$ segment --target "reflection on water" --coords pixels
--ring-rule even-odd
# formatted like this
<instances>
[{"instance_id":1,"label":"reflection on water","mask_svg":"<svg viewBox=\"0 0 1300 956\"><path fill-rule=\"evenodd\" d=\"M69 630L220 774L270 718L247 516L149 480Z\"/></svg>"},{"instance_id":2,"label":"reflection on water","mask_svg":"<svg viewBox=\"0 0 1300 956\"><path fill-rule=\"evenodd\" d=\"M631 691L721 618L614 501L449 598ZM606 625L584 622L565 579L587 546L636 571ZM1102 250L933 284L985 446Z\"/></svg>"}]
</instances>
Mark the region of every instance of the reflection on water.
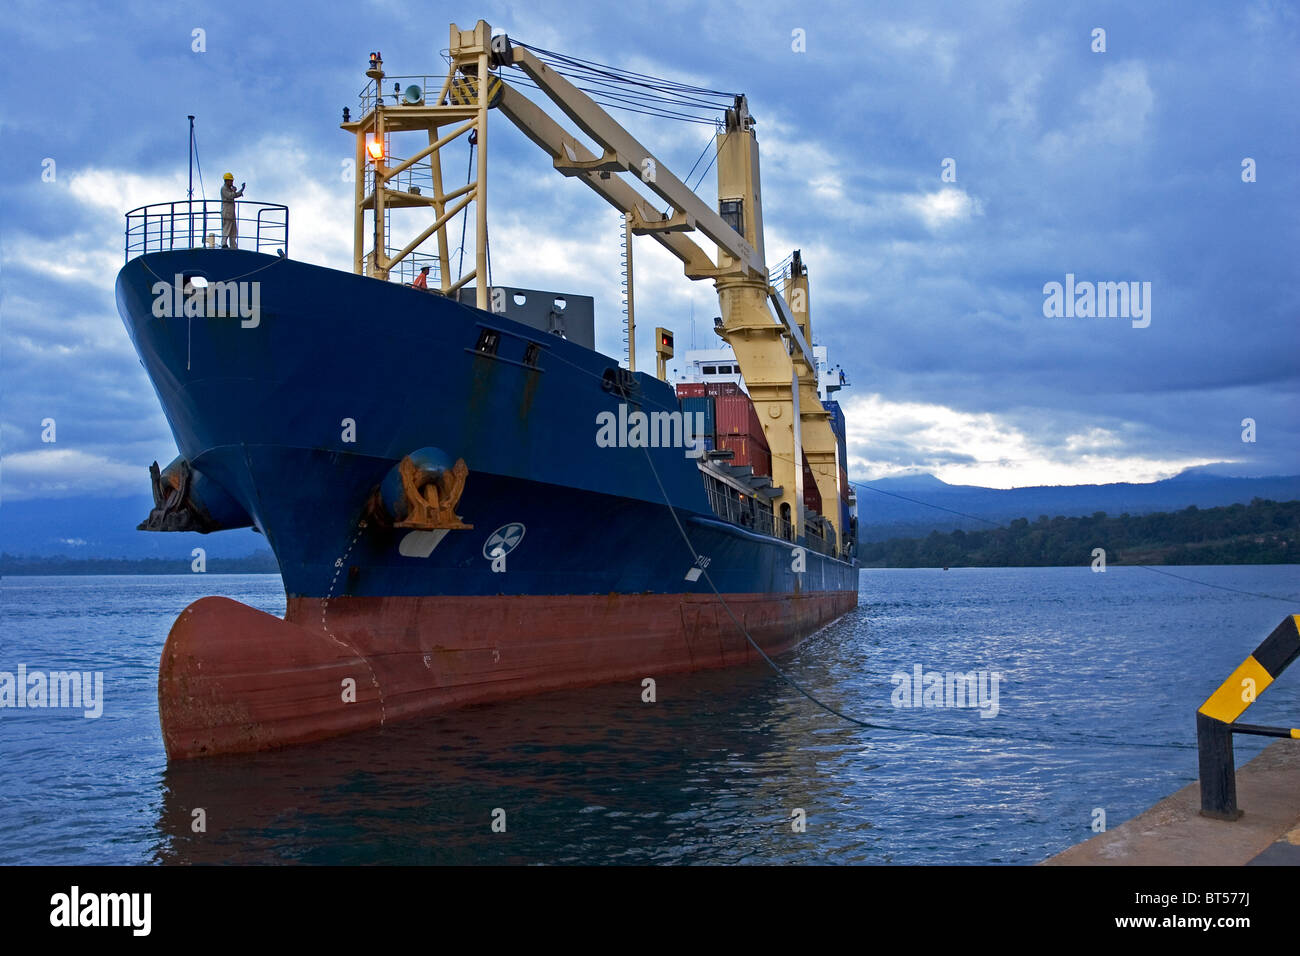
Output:
<instances>
[{"instance_id":1,"label":"reflection on water","mask_svg":"<svg viewBox=\"0 0 1300 956\"><path fill-rule=\"evenodd\" d=\"M552 694L521 701L476 707L281 753L172 764L165 773L157 857L165 862L496 863L623 861L714 861L808 853L815 843L786 825L794 805L817 811L806 782L817 774L817 754L783 732L785 706L772 702L765 672L751 668L739 674L660 678L657 703L642 703L639 682ZM193 808L206 809L208 833L192 833ZM505 833L492 832L493 813L504 810ZM742 710L729 706L734 694L749 702Z\"/></svg>"}]
</instances>

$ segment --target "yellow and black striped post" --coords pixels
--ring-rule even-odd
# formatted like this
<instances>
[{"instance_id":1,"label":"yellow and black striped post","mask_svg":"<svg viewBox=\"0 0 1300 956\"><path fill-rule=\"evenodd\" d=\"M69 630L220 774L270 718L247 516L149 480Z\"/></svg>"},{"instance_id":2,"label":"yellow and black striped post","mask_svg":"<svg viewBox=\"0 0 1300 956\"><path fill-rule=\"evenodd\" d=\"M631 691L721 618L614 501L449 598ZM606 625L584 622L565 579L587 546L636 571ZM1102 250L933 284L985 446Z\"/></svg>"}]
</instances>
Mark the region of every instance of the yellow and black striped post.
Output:
<instances>
[{"instance_id":1,"label":"yellow and black striped post","mask_svg":"<svg viewBox=\"0 0 1300 956\"><path fill-rule=\"evenodd\" d=\"M1235 722L1245 711L1300 653L1300 615L1287 617L1204 703L1197 711L1197 731L1202 815L1233 821L1242 815L1236 805L1235 774L1232 733L1300 739L1300 729L1267 727Z\"/></svg>"}]
</instances>

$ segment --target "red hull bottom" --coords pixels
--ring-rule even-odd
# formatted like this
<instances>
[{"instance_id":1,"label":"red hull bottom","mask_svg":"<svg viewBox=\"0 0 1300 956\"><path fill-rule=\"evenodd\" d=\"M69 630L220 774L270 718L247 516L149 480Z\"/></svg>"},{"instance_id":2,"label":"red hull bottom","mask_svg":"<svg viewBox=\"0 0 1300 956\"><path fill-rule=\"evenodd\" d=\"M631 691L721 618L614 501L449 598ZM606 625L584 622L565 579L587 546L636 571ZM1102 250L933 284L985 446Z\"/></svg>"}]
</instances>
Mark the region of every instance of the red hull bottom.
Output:
<instances>
[{"instance_id":1,"label":"red hull bottom","mask_svg":"<svg viewBox=\"0 0 1300 956\"><path fill-rule=\"evenodd\" d=\"M752 662L760 658L717 600L681 595L612 595L606 596L486 597L290 598L285 620L222 597L205 597L186 608L174 624L163 649L159 677L160 718L167 755L176 759L256 751L319 740L467 704L520 697L537 692ZM782 595L726 595L727 605L767 654L777 655L857 605L856 591Z\"/></svg>"}]
</instances>

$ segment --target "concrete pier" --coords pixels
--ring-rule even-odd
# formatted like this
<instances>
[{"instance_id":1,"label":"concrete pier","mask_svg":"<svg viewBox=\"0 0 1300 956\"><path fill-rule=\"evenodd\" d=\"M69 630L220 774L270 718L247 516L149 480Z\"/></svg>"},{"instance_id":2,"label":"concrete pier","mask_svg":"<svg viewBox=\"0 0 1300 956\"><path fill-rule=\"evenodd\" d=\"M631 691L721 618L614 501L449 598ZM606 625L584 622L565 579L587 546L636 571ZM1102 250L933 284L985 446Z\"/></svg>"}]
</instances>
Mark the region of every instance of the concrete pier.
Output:
<instances>
[{"instance_id":1,"label":"concrete pier","mask_svg":"<svg viewBox=\"0 0 1300 956\"><path fill-rule=\"evenodd\" d=\"M1237 800L1244 815L1234 823L1201 817L1199 783L1191 783L1138 816L1044 861L1041 865L1223 865L1300 865L1300 741L1279 740L1236 771Z\"/></svg>"}]
</instances>

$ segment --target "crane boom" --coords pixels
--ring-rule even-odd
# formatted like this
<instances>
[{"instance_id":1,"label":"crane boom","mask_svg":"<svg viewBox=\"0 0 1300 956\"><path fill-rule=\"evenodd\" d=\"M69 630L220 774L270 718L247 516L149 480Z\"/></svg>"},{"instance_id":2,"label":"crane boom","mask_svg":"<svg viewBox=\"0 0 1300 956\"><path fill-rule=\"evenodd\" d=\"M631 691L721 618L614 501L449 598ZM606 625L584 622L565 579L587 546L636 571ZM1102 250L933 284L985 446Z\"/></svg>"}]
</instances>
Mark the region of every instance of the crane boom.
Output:
<instances>
[{"instance_id":1,"label":"crane boom","mask_svg":"<svg viewBox=\"0 0 1300 956\"><path fill-rule=\"evenodd\" d=\"M496 109L548 155L559 173L582 181L625 216L633 234L651 236L681 262L687 278L715 282L723 320L717 331L734 351L772 453L772 481L780 496L772 499L797 542L807 529L803 492L804 468L810 469L822 499L827 543L842 548L839 507L841 467L829 413L820 401L808 306L808 278L797 254L783 292L770 285L764 254L758 148L745 97L737 96L716 139L719 209L713 209L588 95L522 45L513 43L480 19L471 31L450 25L450 68L434 103L424 101L431 84L411 86L403 102L398 82L392 107L384 104L382 60L372 55L373 98L363 97L364 116L352 122L345 113L343 128L357 135L357 163L373 160L364 177L358 173L354 268L385 279L425 241L437 234L441 292L451 294L473 278L480 309L488 302L485 145L488 110ZM450 282L448 223L472 202L476 208L475 269ZM476 176L463 188L444 192L440 149L467 132L479 150ZM405 246L390 255L385 236L385 209L430 206L437 218ZM539 106L492 71L503 67L519 68L599 149L598 156ZM409 158L386 166L388 134L427 129L427 143ZM427 162L434 188L431 198L395 188L399 175ZM374 218L374 250L363 256L366 212ZM670 208L664 213L623 175L630 174ZM687 234L700 232L716 246L716 259Z\"/></svg>"},{"instance_id":2,"label":"crane boom","mask_svg":"<svg viewBox=\"0 0 1300 956\"><path fill-rule=\"evenodd\" d=\"M514 45L509 52L510 62L524 71L571 120L604 149L603 161L640 177L644 183L677 211L689 228L697 228L722 249L756 275L767 277L766 267L759 252L682 182L645 147L603 109L561 75L541 62L530 51Z\"/></svg>"},{"instance_id":3,"label":"crane boom","mask_svg":"<svg viewBox=\"0 0 1300 956\"><path fill-rule=\"evenodd\" d=\"M599 159L537 106L506 82L497 108L534 143L552 156L555 167L565 174L580 179L620 212L634 217L634 233L650 235L683 263L689 278L711 278L719 271L706 252L682 232L652 227L667 220L660 213L645 210L645 198L622 178L600 176Z\"/></svg>"}]
</instances>

